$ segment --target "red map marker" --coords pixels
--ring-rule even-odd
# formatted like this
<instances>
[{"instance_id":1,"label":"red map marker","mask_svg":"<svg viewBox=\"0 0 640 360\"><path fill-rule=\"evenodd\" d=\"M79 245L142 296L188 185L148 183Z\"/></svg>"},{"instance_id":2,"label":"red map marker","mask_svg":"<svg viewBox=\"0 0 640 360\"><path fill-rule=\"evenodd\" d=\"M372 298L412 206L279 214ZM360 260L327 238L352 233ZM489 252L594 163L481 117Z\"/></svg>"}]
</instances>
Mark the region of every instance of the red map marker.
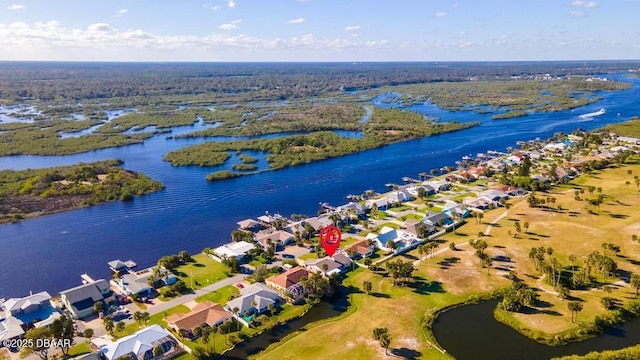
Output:
<instances>
[{"instance_id":1,"label":"red map marker","mask_svg":"<svg viewBox=\"0 0 640 360\"><path fill-rule=\"evenodd\" d=\"M332 256L339 247L341 239L341 233L339 229L335 226L325 226L320 232L320 242L328 256Z\"/></svg>"}]
</instances>

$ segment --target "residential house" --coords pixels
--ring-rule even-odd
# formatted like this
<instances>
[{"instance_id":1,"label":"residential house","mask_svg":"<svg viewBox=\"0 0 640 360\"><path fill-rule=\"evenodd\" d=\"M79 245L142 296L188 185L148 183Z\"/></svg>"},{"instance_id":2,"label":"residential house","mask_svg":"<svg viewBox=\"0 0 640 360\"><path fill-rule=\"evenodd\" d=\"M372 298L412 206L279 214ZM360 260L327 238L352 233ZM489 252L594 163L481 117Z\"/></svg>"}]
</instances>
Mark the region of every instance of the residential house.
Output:
<instances>
[{"instance_id":1,"label":"residential house","mask_svg":"<svg viewBox=\"0 0 640 360\"><path fill-rule=\"evenodd\" d=\"M386 200L387 198L390 203L399 203L409 201L414 199L414 196L406 189L399 189L393 191L386 195Z\"/></svg>"},{"instance_id":2,"label":"residential house","mask_svg":"<svg viewBox=\"0 0 640 360\"><path fill-rule=\"evenodd\" d=\"M232 313L237 320L246 326L249 326L250 319L246 319L252 315L260 314L268 310L269 305L277 305L279 301L279 294L262 283L256 283L240 290L240 296L229 301L224 307L227 312ZM237 308L237 312L233 311Z\"/></svg>"},{"instance_id":3,"label":"residential house","mask_svg":"<svg viewBox=\"0 0 640 360\"><path fill-rule=\"evenodd\" d=\"M418 230L419 226L423 226L426 234L429 235L436 232L436 228L432 225L428 225L416 220L409 219L404 222L404 223L403 227L405 232L406 232L414 236L420 238Z\"/></svg>"},{"instance_id":4,"label":"residential house","mask_svg":"<svg viewBox=\"0 0 640 360\"><path fill-rule=\"evenodd\" d=\"M209 257L219 261L222 261L229 258L234 257L239 261L243 261L249 251L255 248L254 244L244 241L234 242L228 243L214 249L213 254L209 254Z\"/></svg>"},{"instance_id":5,"label":"residential house","mask_svg":"<svg viewBox=\"0 0 640 360\"><path fill-rule=\"evenodd\" d=\"M124 293L128 295L144 296L148 296L153 293L154 289L149 278L155 277L155 285L159 286L170 285L174 284L178 280L176 276L165 269L161 267L159 272L155 273L154 268L148 268L137 272L123 275L122 277L112 282L112 284L119 288Z\"/></svg>"},{"instance_id":6,"label":"residential house","mask_svg":"<svg viewBox=\"0 0 640 360\"><path fill-rule=\"evenodd\" d=\"M340 274L344 271L351 265L352 261L347 255L341 252L337 252L331 257L326 256L320 259L309 260L304 263L304 267L310 271L315 273L319 273L326 277L336 274Z\"/></svg>"},{"instance_id":7,"label":"residential house","mask_svg":"<svg viewBox=\"0 0 640 360\"><path fill-rule=\"evenodd\" d=\"M355 258L364 258L368 257L372 255L374 250L373 246L369 245L369 240L361 240L345 248L346 254L353 253Z\"/></svg>"},{"instance_id":8,"label":"residential house","mask_svg":"<svg viewBox=\"0 0 640 360\"><path fill-rule=\"evenodd\" d=\"M277 230L270 232L266 231L257 233L256 236L256 240L265 250L269 248L270 244L275 244L277 248L294 242L294 235L288 232L281 230Z\"/></svg>"},{"instance_id":9,"label":"residential house","mask_svg":"<svg viewBox=\"0 0 640 360\"><path fill-rule=\"evenodd\" d=\"M368 234L366 238L374 241L375 246L385 251L389 251L393 250L387 246L388 242L392 240L395 245L395 249L397 250L410 245L418 240L416 237L408 232L400 230L385 226L383 226L378 235L372 233Z\"/></svg>"},{"instance_id":10,"label":"residential house","mask_svg":"<svg viewBox=\"0 0 640 360\"><path fill-rule=\"evenodd\" d=\"M618 136L616 139L619 141L627 143L635 144L636 145L640 145L640 140L639 138L629 137L624 137Z\"/></svg>"},{"instance_id":11,"label":"residential house","mask_svg":"<svg viewBox=\"0 0 640 360\"><path fill-rule=\"evenodd\" d=\"M450 200L446 200L442 212L448 215L453 218L457 218L462 219L467 217L470 215L466 205Z\"/></svg>"},{"instance_id":12,"label":"residential house","mask_svg":"<svg viewBox=\"0 0 640 360\"><path fill-rule=\"evenodd\" d=\"M155 358L153 349L159 346L162 350L163 357L167 358L182 351L176 338L169 332L160 326L155 324L138 331L131 335L123 337L112 343L101 348L100 351L100 357L104 360L113 360L121 358L125 358L141 360L150 360Z\"/></svg>"},{"instance_id":13,"label":"residential house","mask_svg":"<svg viewBox=\"0 0 640 360\"><path fill-rule=\"evenodd\" d=\"M565 151L568 145L562 142L557 142L559 143L552 143L546 144L543 148L543 150L548 152L557 153Z\"/></svg>"},{"instance_id":14,"label":"residential house","mask_svg":"<svg viewBox=\"0 0 640 360\"><path fill-rule=\"evenodd\" d=\"M447 226L453 224L453 221L450 216L442 212L434 212L428 211L422 221L424 224L434 226L440 226L441 222L443 226Z\"/></svg>"},{"instance_id":15,"label":"residential house","mask_svg":"<svg viewBox=\"0 0 640 360\"><path fill-rule=\"evenodd\" d=\"M506 200L510 197L507 194L501 191L493 189L489 189L478 193L479 198L483 197L488 199L488 200L497 204L498 203L502 200Z\"/></svg>"},{"instance_id":16,"label":"residential house","mask_svg":"<svg viewBox=\"0 0 640 360\"><path fill-rule=\"evenodd\" d=\"M310 274L308 270L304 268L296 266L280 274L269 277L265 281L266 285L274 289L283 296L290 296L293 301L296 301L300 299L304 296L304 290L301 282L303 278L308 278Z\"/></svg>"},{"instance_id":17,"label":"residential house","mask_svg":"<svg viewBox=\"0 0 640 360\"><path fill-rule=\"evenodd\" d=\"M439 192L448 190L452 187L451 186L450 182L443 180L430 180L432 181L428 181L422 182L423 186L427 186L427 185Z\"/></svg>"},{"instance_id":18,"label":"residential house","mask_svg":"<svg viewBox=\"0 0 640 360\"><path fill-rule=\"evenodd\" d=\"M436 191L432 186L428 185L415 185L413 186L412 186L407 189L412 196L417 197L420 191L420 189L423 189L426 196L435 195Z\"/></svg>"},{"instance_id":19,"label":"residential house","mask_svg":"<svg viewBox=\"0 0 640 360\"><path fill-rule=\"evenodd\" d=\"M60 296L61 302L72 315L76 319L81 319L91 315L94 313L93 307L96 302L110 303L115 301L115 295L111 290L108 282L104 279L101 279L91 282L60 292Z\"/></svg>"},{"instance_id":20,"label":"residential house","mask_svg":"<svg viewBox=\"0 0 640 360\"><path fill-rule=\"evenodd\" d=\"M45 291L20 298L10 298L4 302L0 302L0 309L4 315L0 321L0 341L5 340L14 339L23 336L26 331L34 327L38 328L50 326L53 321L61 316L58 310L51 305L51 296Z\"/></svg>"},{"instance_id":21,"label":"residential house","mask_svg":"<svg viewBox=\"0 0 640 360\"><path fill-rule=\"evenodd\" d=\"M257 231L258 230L262 227L261 223L253 219L244 219L246 220L238 221L237 224L241 230L253 231Z\"/></svg>"},{"instance_id":22,"label":"residential house","mask_svg":"<svg viewBox=\"0 0 640 360\"><path fill-rule=\"evenodd\" d=\"M385 197L378 199L370 199L366 201L366 204L367 208L374 209L386 210L393 202L389 198Z\"/></svg>"},{"instance_id":23,"label":"residential house","mask_svg":"<svg viewBox=\"0 0 640 360\"><path fill-rule=\"evenodd\" d=\"M470 196L464 198L462 202L465 206L473 208L481 209L483 210L488 208L491 201L484 197L478 198Z\"/></svg>"},{"instance_id":24,"label":"residential house","mask_svg":"<svg viewBox=\"0 0 640 360\"><path fill-rule=\"evenodd\" d=\"M365 209L363 205L359 203L351 202L348 203L340 206L339 205L336 209L337 212L347 215L352 212L355 216L360 216L364 214L365 213Z\"/></svg>"},{"instance_id":25,"label":"residential house","mask_svg":"<svg viewBox=\"0 0 640 360\"><path fill-rule=\"evenodd\" d=\"M174 314L165 318L166 323L177 332L184 330L191 332L197 327L205 327L203 326L215 327L232 320L232 315L225 311L221 305L208 301L199 303L188 313L182 314Z\"/></svg>"}]
</instances>

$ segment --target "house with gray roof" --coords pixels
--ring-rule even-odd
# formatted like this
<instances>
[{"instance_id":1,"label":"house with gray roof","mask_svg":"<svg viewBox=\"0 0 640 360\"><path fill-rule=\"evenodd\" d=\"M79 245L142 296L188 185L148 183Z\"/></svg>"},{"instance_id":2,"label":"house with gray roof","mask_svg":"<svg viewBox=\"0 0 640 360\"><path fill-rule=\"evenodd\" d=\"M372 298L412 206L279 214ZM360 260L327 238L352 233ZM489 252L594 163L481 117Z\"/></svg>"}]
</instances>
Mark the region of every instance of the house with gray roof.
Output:
<instances>
[{"instance_id":1,"label":"house with gray roof","mask_svg":"<svg viewBox=\"0 0 640 360\"><path fill-rule=\"evenodd\" d=\"M277 305L280 300L278 293L261 283L256 283L240 290L241 296L231 300L224 307L227 312L234 314L234 318L246 326L249 326L249 321L244 318L254 315L260 314L268 310L269 305ZM237 308L237 314L233 310Z\"/></svg>"},{"instance_id":2,"label":"house with gray roof","mask_svg":"<svg viewBox=\"0 0 640 360\"><path fill-rule=\"evenodd\" d=\"M47 327L56 319L62 315L59 312L51 303L51 296L45 291L20 298L10 298L4 302L0 302L0 319L0 340L7 340L20 337L24 334L26 330L32 327Z\"/></svg>"},{"instance_id":3,"label":"house with gray roof","mask_svg":"<svg viewBox=\"0 0 640 360\"><path fill-rule=\"evenodd\" d=\"M165 329L158 325L151 325L132 334L119 339L111 344L105 346L100 349L100 358L104 360L113 360L128 357L129 359L144 360L150 360L156 358L153 353L155 347L159 346L162 350L163 356L167 357L172 356L182 351L176 338Z\"/></svg>"},{"instance_id":4,"label":"house with gray roof","mask_svg":"<svg viewBox=\"0 0 640 360\"><path fill-rule=\"evenodd\" d=\"M103 279L96 280L98 281L91 282L60 292L60 298L62 303L65 307L72 315L75 319L81 319L91 315L94 313L93 306L96 302L110 303L115 301L115 295L111 290L107 281Z\"/></svg>"}]
</instances>

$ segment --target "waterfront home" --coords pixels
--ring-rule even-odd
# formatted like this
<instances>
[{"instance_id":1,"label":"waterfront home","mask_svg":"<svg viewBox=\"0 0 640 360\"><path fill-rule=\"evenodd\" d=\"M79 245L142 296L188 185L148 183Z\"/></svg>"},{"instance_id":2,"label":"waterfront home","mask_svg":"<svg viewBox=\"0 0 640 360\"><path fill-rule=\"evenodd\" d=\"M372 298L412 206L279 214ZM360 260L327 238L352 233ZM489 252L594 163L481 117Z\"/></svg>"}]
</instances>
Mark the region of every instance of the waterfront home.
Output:
<instances>
[{"instance_id":1,"label":"waterfront home","mask_svg":"<svg viewBox=\"0 0 640 360\"><path fill-rule=\"evenodd\" d=\"M239 229L244 230L251 231L251 232L259 230L262 226L261 223L255 220L251 219L246 219L236 223L239 227Z\"/></svg>"},{"instance_id":2,"label":"waterfront home","mask_svg":"<svg viewBox=\"0 0 640 360\"><path fill-rule=\"evenodd\" d=\"M491 189L494 190L500 191L508 195L509 196L522 196L524 195L528 192L522 188L512 186L508 185L495 185L497 186L492 186Z\"/></svg>"},{"instance_id":3,"label":"waterfront home","mask_svg":"<svg viewBox=\"0 0 640 360\"><path fill-rule=\"evenodd\" d=\"M278 293L261 283L256 283L240 290L240 296L231 300L225 305L224 309L231 314L233 314L233 317L241 323L248 327L250 322L255 315L263 313L268 310L270 304L271 305L276 306L280 301Z\"/></svg>"},{"instance_id":4,"label":"waterfront home","mask_svg":"<svg viewBox=\"0 0 640 360\"><path fill-rule=\"evenodd\" d=\"M412 186L411 186L407 189L411 195L417 198L421 188L422 189L423 189L426 196L435 195L436 191L432 186L428 185L414 185Z\"/></svg>"},{"instance_id":5,"label":"waterfront home","mask_svg":"<svg viewBox=\"0 0 640 360\"><path fill-rule=\"evenodd\" d=\"M366 207L372 209L376 208L377 209L382 210L386 210L392 203L389 198L385 197L378 199L371 199L366 201Z\"/></svg>"},{"instance_id":6,"label":"waterfront home","mask_svg":"<svg viewBox=\"0 0 640 360\"><path fill-rule=\"evenodd\" d=\"M428 181L422 182L423 186L429 186L436 190L436 191L440 192L448 190L452 187L451 186L450 182L443 180L430 180L432 181Z\"/></svg>"},{"instance_id":7,"label":"waterfront home","mask_svg":"<svg viewBox=\"0 0 640 360\"><path fill-rule=\"evenodd\" d=\"M178 340L169 332L159 325L154 324L138 331L128 336L123 337L114 342L105 346L100 349L100 357L104 360L126 359L149 360L158 358L154 354L156 348L161 349L162 358L167 358L183 351L179 345Z\"/></svg>"},{"instance_id":8,"label":"waterfront home","mask_svg":"<svg viewBox=\"0 0 640 360\"><path fill-rule=\"evenodd\" d=\"M207 255L215 260L219 261L223 261L228 258L235 257L239 261L243 261L249 251L255 248L254 244L244 241L234 242L228 243L214 249L212 254Z\"/></svg>"},{"instance_id":9,"label":"waterfront home","mask_svg":"<svg viewBox=\"0 0 640 360\"><path fill-rule=\"evenodd\" d=\"M94 305L96 302L111 303L115 301L115 295L111 290L107 281L102 279L94 281L66 290L60 292L60 298L61 302L69 313L76 319L81 319L91 315L94 313Z\"/></svg>"},{"instance_id":10,"label":"waterfront home","mask_svg":"<svg viewBox=\"0 0 640 360\"><path fill-rule=\"evenodd\" d=\"M421 220L424 224L434 226L448 226L454 223L450 216L444 213L440 212L434 212L428 211L425 215L425 217Z\"/></svg>"},{"instance_id":11,"label":"waterfront home","mask_svg":"<svg viewBox=\"0 0 640 360\"><path fill-rule=\"evenodd\" d=\"M406 189L399 189L394 191L393 191L386 195L386 199L387 199L389 203L399 203L409 201L414 199L414 196Z\"/></svg>"},{"instance_id":12,"label":"waterfront home","mask_svg":"<svg viewBox=\"0 0 640 360\"><path fill-rule=\"evenodd\" d=\"M351 212L356 216L360 216L364 214L365 213L365 209L363 205L359 203L351 202L348 203L337 207L336 210L338 213L347 214Z\"/></svg>"},{"instance_id":13,"label":"waterfront home","mask_svg":"<svg viewBox=\"0 0 640 360\"><path fill-rule=\"evenodd\" d=\"M369 244L369 240L361 240L354 243L347 247L343 250L348 254L353 253L353 257L358 258L365 258L373 255L374 247Z\"/></svg>"},{"instance_id":14,"label":"waterfront home","mask_svg":"<svg viewBox=\"0 0 640 360\"><path fill-rule=\"evenodd\" d=\"M118 279L112 281L111 283L123 293L127 295L146 296L153 294L154 290L154 285L159 286L171 285L177 282L177 277L172 273L161 267L157 273L153 267L133 273L124 275Z\"/></svg>"},{"instance_id":15,"label":"waterfront home","mask_svg":"<svg viewBox=\"0 0 640 360\"><path fill-rule=\"evenodd\" d=\"M256 241L266 250L268 249L271 244L275 244L276 248L281 247L294 242L294 237L291 233L281 230L277 230L275 231L262 231L257 233L255 237Z\"/></svg>"},{"instance_id":16,"label":"waterfront home","mask_svg":"<svg viewBox=\"0 0 640 360\"><path fill-rule=\"evenodd\" d=\"M557 153L564 152L567 148L567 144L566 144L562 142L557 142L559 143L550 143L546 144L543 148L544 151L553 153Z\"/></svg>"},{"instance_id":17,"label":"waterfront home","mask_svg":"<svg viewBox=\"0 0 640 360\"><path fill-rule=\"evenodd\" d=\"M265 281L265 284L278 292L282 297L288 297L295 302L304 297L304 290L301 282L303 278L308 278L310 274L308 270L302 267L296 266L280 274L268 277Z\"/></svg>"},{"instance_id":18,"label":"waterfront home","mask_svg":"<svg viewBox=\"0 0 640 360\"><path fill-rule=\"evenodd\" d=\"M134 261L130 260L126 261L122 261L122 260L117 259L109 262L108 261L108 265L111 270L115 273L125 273L130 271L131 269L136 267L137 265Z\"/></svg>"},{"instance_id":19,"label":"waterfront home","mask_svg":"<svg viewBox=\"0 0 640 360\"><path fill-rule=\"evenodd\" d=\"M225 311L221 305L208 301L199 303L193 307L189 313L181 314L174 314L164 318L169 327L173 328L177 332L184 330L191 334L196 327L205 327L203 326L215 327L232 320L232 315Z\"/></svg>"},{"instance_id":20,"label":"waterfront home","mask_svg":"<svg viewBox=\"0 0 640 360\"><path fill-rule=\"evenodd\" d=\"M26 331L32 328L48 327L53 321L61 316L59 312L51 303L51 296L45 291L37 293L21 298L12 298L0 303L0 319L0 341L18 338L24 335Z\"/></svg>"}]
</instances>

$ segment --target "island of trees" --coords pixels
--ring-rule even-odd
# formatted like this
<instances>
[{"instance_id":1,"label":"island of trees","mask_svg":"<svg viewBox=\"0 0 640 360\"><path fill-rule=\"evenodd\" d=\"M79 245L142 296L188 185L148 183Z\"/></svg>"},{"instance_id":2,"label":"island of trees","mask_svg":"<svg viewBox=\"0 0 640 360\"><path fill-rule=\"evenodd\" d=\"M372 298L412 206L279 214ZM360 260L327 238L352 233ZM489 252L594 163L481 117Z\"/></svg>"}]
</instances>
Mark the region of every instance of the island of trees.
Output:
<instances>
[{"instance_id":1,"label":"island of trees","mask_svg":"<svg viewBox=\"0 0 640 360\"><path fill-rule=\"evenodd\" d=\"M123 169L121 160L112 160L90 163L81 163L76 165L32 170L0 170L0 223L13 222L23 219L117 200L130 201L135 197L161 190L165 187L160 183L147 177L143 174Z\"/></svg>"}]
</instances>

